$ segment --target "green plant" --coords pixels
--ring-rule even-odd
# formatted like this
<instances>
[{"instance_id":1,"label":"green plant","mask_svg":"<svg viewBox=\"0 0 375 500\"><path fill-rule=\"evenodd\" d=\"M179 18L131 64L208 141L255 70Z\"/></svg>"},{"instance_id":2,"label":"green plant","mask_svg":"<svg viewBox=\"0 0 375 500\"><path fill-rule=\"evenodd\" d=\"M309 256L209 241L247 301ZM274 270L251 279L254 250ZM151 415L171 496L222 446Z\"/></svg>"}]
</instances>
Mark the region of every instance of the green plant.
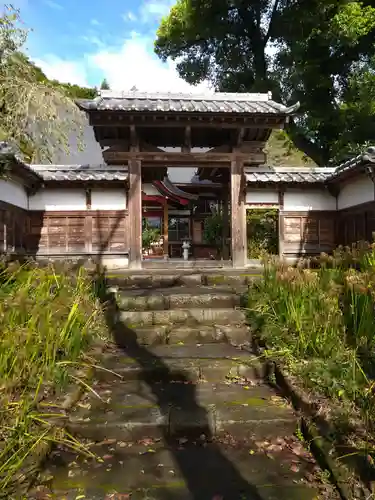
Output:
<instances>
[{"instance_id":1,"label":"green plant","mask_svg":"<svg viewBox=\"0 0 375 500\"><path fill-rule=\"evenodd\" d=\"M223 231L223 214L219 211L217 211L205 218L204 223L203 234L203 238L205 242L211 245L216 249L218 256L220 256L222 251Z\"/></svg>"},{"instance_id":2,"label":"green plant","mask_svg":"<svg viewBox=\"0 0 375 500\"><path fill-rule=\"evenodd\" d=\"M105 328L101 309L94 295L92 283L84 269L72 272L67 266L57 266L40 267L30 264L20 265L14 262L7 266L3 263L0 269L0 328L3 336L0 345L0 405L0 489L6 498L11 498L10 493L25 472L35 465L33 461L43 448L51 443L58 443L77 449L83 449L79 442L55 425L65 415L59 405L69 382L86 385L77 373L77 369L89 363L86 354L92 342Z\"/></svg>"},{"instance_id":3,"label":"green plant","mask_svg":"<svg viewBox=\"0 0 375 500\"><path fill-rule=\"evenodd\" d=\"M253 330L266 344L270 355L280 359L305 387L321 396L340 401L346 409L353 406L364 416L374 405L371 379L375 372L374 347L375 329L373 325L375 274L371 262L362 259L365 246L359 245L349 249L340 249L332 256L322 255L319 268L313 270L308 268L308 263L304 263L294 268L269 258L265 261L264 279L251 289L248 296L248 318ZM362 270L358 271L349 266L357 266L360 261ZM370 420L366 415L366 421Z\"/></svg>"},{"instance_id":4,"label":"green plant","mask_svg":"<svg viewBox=\"0 0 375 500\"><path fill-rule=\"evenodd\" d=\"M264 252L271 254L278 254L278 209L249 209L246 214L247 232L247 243L248 257L254 259L260 258Z\"/></svg>"},{"instance_id":5,"label":"green plant","mask_svg":"<svg viewBox=\"0 0 375 500\"><path fill-rule=\"evenodd\" d=\"M143 250L147 251L150 250L153 244L160 240L160 230L157 228L152 228L146 218L143 218L142 223L142 246Z\"/></svg>"}]
</instances>

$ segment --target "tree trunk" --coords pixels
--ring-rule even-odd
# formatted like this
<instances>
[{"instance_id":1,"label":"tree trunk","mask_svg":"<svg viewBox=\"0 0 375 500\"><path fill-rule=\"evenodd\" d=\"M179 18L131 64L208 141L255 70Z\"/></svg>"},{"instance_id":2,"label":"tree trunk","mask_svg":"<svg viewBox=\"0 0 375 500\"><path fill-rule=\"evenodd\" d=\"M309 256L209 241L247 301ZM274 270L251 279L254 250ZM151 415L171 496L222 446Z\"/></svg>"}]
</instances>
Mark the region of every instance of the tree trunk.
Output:
<instances>
[{"instance_id":1,"label":"tree trunk","mask_svg":"<svg viewBox=\"0 0 375 500\"><path fill-rule=\"evenodd\" d=\"M320 148L311 141L299 131L297 126L291 117L288 124L286 124L285 129L295 146L303 152L309 157L320 167L326 167L329 159Z\"/></svg>"}]
</instances>

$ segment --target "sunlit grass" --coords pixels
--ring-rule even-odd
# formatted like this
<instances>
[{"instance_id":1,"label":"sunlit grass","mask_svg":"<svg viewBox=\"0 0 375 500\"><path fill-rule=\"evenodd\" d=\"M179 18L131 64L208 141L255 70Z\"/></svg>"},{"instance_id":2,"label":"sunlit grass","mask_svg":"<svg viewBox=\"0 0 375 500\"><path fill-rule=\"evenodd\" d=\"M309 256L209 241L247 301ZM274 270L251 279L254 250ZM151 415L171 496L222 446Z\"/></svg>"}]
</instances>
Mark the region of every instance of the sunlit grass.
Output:
<instances>
[{"instance_id":1,"label":"sunlit grass","mask_svg":"<svg viewBox=\"0 0 375 500\"><path fill-rule=\"evenodd\" d=\"M278 358L292 375L307 389L318 397L323 397L337 405L348 418L358 417L372 440L375 411L374 381L375 376L375 245L359 244L350 248L340 248L331 256L323 254L319 259L301 261L297 266L292 267L274 258L265 259L264 277L251 288L248 297L248 317L254 333L264 342L268 350L265 354Z\"/></svg>"},{"instance_id":2,"label":"sunlit grass","mask_svg":"<svg viewBox=\"0 0 375 500\"><path fill-rule=\"evenodd\" d=\"M45 267L11 264L0 268L0 328L2 339L0 346L0 489L5 498L14 485L22 481L24 475L35 466L35 459L52 443L58 443L78 449L82 448L79 442L64 432L61 427L65 413L60 405L68 386L83 384L87 389L87 383L77 375L77 368L89 363L85 355L91 343L105 329L100 307L94 295L92 284L86 273L82 268L72 272L67 266Z\"/></svg>"}]
</instances>

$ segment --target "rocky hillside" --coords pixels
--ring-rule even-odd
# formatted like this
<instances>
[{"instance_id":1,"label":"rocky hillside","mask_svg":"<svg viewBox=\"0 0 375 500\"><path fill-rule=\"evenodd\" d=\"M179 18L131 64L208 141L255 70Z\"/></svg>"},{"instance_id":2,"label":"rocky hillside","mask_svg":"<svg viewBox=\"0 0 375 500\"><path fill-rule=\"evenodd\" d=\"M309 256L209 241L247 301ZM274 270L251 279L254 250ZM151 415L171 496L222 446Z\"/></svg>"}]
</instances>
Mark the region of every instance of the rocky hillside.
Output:
<instances>
[{"instance_id":1,"label":"rocky hillside","mask_svg":"<svg viewBox=\"0 0 375 500\"><path fill-rule=\"evenodd\" d=\"M271 166L299 167L304 166L308 166L312 167L317 165L301 151L297 149L283 130L275 130L272 134L264 151L267 153L267 164Z\"/></svg>"}]
</instances>

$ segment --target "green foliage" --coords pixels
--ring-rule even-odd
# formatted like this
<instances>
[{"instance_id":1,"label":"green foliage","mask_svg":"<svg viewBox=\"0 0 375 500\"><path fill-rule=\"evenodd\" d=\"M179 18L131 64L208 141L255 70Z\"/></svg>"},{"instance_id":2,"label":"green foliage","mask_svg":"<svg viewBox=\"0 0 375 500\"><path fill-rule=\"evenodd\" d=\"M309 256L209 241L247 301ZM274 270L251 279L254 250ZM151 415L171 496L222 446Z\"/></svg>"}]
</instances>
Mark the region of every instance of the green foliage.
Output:
<instances>
[{"instance_id":1,"label":"green foliage","mask_svg":"<svg viewBox=\"0 0 375 500\"><path fill-rule=\"evenodd\" d=\"M101 91L102 90L110 90L110 87L108 81L105 79L104 78L100 86Z\"/></svg>"},{"instance_id":2,"label":"green foliage","mask_svg":"<svg viewBox=\"0 0 375 500\"><path fill-rule=\"evenodd\" d=\"M38 267L30 264L21 266L17 263L12 263L8 266L0 265L0 326L2 334L0 349L0 376L1 380L0 397L2 411L0 415L0 481L1 491L6 498L11 498L12 486L18 487L18 475L34 463L36 455L46 445L56 441L70 447L79 448L79 444L63 432L57 433L56 423L64 417L64 411L54 404L63 395L68 383L81 383L76 370L89 361L85 353L94 339L103 332L105 323L99 305L94 297L91 283L85 271L71 271L68 266L52 267Z\"/></svg>"},{"instance_id":3,"label":"green foliage","mask_svg":"<svg viewBox=\"0 0 375 500\"><path fill-rule=\"evenodd\" d=\"M370 1L358 2L343 0L317 0L292 2L268 0L258 0L251 2L216 0L178 0L168 16L161 21L154 50L164 60L170 58L177 61L177 68L181 76L190 83L197 84L208 79L217 90L243 92L272 91L275 99L288 103L301 101L301 114L287 125L286 132L297 148L319 165L326 165L331 158L337 160L371 140L375 135L373 104L373 65L372 61L375 38L375 9ZM271 56L268 50L271 43L273 49Z\"/></svg>"},{"instance_id":4,"label":"green foliage","mask_svg":"<svg viewBox=\"0 0 375 500\"><path fill-rule=\"evenodd\" d=\"M301 261L297 267L291 267L275 258L265 260L264 278L250 289L248 297L248 318L254 334L266 344L268 355L281 361L301 385L317 397L326 398L340 406L341 417L359 419L367 432L373 432L372 422L375 415L375 396L372 389L375 370L375 328L374 324L375 286L375 248L368 245L358 245L351 248L340 248L331 256L323 255L314 262L319 266L313 270L310 261Z\"/></svg>"},{"instance_id":5,"label":"green foliage","mask_svg":"<svg viewBox=\"0 0 375 500\"><path fill-rule=\"evenodd\" d=\"M83 89L76 85L62 84L56 81L49 81L41 70L34 64L21 52L27 39L27 32L22 28L19 12L8 6L0 18L0 140L6 140L17 144L27 161L33 160L37 162L50 161L55 151L63 150L67 153L69 142L69 137L73 130L77 132L78 144L81 148L81 135L82 115L72 100L78 97L94 98L96 94L96 89Z\"/></svg>"},{"instance_id":6,"label":"green foliage","mask_svg":"<svg viewBox=\"0 0 375 500\"><path fill-rule=\"evenodd\" d=\"M159 241L161 236L160 234L160 230L157 228L152 228L149 223L147 219L148 218L143 218L142 221L142 249L146 251L150 250L153 244L158 242Z\"/></svg>"},{"instance_id":7,"label":"green foliage","mask_svg":"<svg viewBox=\"0 0 375 500\"><path fill-rule=\"evenodd\" d=\"M217 211L204 219L203 238L204 242L215 247L220 254L222 248L223 230L223 216L221 212Z\"/></svg>"},{"instance_id":8,"label":"green foliage","mask_svg":"<svg viewBox=\"0 0 375 500\"><path fill-rule=\"evenodd\" d=\"M273 254L278 254L278 209L248 209L246 215L247 229L248 257L251 259L259 259L264 253Z\"/></svg>"}]
</instances>

